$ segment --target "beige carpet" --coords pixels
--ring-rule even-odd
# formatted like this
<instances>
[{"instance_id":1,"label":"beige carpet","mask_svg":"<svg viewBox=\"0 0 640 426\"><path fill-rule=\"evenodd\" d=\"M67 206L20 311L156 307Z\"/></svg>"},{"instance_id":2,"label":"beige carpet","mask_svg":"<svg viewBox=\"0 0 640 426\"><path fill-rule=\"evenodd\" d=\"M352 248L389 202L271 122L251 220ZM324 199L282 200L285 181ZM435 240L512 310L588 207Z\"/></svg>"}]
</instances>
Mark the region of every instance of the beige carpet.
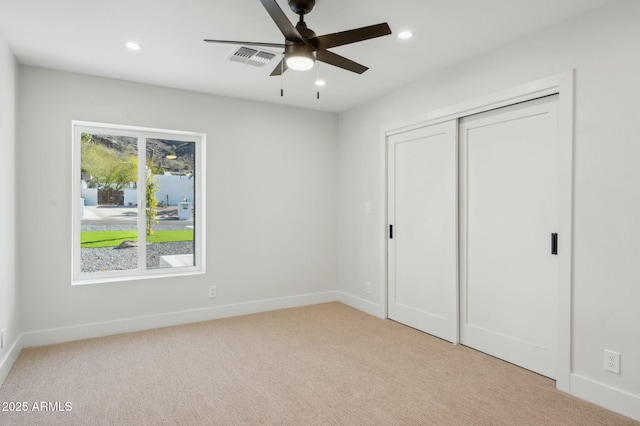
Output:
<instances>
[{"instance_id":1,"label":"beige carpet","mask_svg":"<svg viewBox=\"0 0 640 426\"><path fill-rule=\"evenodd\" d=\"M339 303L318 305L23 350L0 392L0 402L25 401L31 411L34 403L51 402L49 408L65 410L65 402L71 403L71 411L0 412L0 425L230 425L241 424L330 425L638 425L634 421L557 391L553 381L463 346L456 346L389 320L380 320Z\"/></svg>"}]
</instances>

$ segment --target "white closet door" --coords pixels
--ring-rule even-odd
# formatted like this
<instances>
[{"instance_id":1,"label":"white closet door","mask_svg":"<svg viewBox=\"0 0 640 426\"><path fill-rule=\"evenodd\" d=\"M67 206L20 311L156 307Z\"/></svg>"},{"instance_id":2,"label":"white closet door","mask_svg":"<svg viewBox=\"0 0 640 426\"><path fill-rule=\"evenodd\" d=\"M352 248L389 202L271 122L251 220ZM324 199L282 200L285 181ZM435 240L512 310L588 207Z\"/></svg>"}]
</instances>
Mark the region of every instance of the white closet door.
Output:
<instances>
[{"instance_id":1,"label":"white closet door","mask_svg":"<svg viewBox=\"0 0 640 426\"><path fill-rule=\"evenodd\" d=\"M459 129L460 149L460 339L464 344L552 378L556 375L558 256L551 253L552 233L557 233L559 216L558 211L557 96L553 96L461 119ZM562 255L562 238L560 234L558 255Z\"/></svg>"},{"instance_id":2,"label":"white closet door","mask_svg":"<svg viewBox=\"0 0 640 426\"><path fill-rule=\"evenodd\" d=\"M457 124L455 120L397 134L388 138L388 218L393 230L388 247L388 317L402 323L452 342L457 342Z\"/></svg>"}]
</instances>

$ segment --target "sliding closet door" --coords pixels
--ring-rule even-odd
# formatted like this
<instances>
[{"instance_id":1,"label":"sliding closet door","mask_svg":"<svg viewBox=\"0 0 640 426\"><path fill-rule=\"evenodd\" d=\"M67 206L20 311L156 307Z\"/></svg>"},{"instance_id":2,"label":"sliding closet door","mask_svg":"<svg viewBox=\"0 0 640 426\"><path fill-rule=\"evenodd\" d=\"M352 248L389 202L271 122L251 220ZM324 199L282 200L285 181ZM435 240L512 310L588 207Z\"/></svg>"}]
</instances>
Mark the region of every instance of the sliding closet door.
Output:
<instances>
[{"instance_id":1,"label":"sliding closet door","mask_svg":"<svg viewBox=\"0 0 640 426\"><path fill-rule=\"evenodd\" d=\"M556 373L558 255L552 253L553 234L558 232L558 212L557 95L465 118L460 121L460 312L460 338L462 343L554 379ZM563 239L559 235L558 252L562 256Z\"/></svg>"},{"instance_id":2,"label":"sliding closet door","mask_svg":"<svg viewBox=\"0 0 640 426\"><path fill-rule=\"evenodd\" d=\"M388 317L404 324L453 342L457 340L457 125L456 120L404 132L388 137L388 216L390 225L388 251Z\"/></svg>"}]
</instances>

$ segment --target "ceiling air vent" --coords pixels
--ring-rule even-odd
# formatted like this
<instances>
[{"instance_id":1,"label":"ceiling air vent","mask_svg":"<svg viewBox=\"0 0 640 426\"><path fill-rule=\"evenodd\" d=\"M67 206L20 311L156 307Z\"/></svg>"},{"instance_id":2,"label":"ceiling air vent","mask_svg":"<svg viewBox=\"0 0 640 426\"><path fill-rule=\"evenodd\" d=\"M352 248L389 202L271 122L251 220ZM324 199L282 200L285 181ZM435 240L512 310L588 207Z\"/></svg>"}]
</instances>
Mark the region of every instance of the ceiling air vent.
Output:
<instances>
[{"instance_id":1,"label":"ceiling air vent","mask_svg":"<svg viewBox=\"0 0 640 426\"><path fill-rule=\"evenodd\" d=\"M263 67L271 61L276 55L273 53L259 50L243 46L241 46L231 52L232 53L227 57L231 61L251 65L259 67Z\"/></svg>"}]
</instances>

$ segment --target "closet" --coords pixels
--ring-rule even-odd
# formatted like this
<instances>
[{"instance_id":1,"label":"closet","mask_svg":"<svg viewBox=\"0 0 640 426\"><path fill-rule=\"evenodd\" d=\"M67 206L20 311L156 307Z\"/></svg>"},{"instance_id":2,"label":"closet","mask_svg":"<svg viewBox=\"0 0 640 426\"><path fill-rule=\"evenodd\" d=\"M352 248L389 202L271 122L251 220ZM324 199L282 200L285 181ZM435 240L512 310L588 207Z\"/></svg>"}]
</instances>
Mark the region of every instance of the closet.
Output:
<instances>
[{"instance_id":1,"label":"closet","mask_svg":"<svg viewBox=\"0 0 640 426\"><path fill-rule=\"evenodd\" d=\"M559 214L558 149L558 95L553 95L473 115L397 133L387 138L388 182L388 314L389 318L455 343L461 343L552 378L556 375L558 307L558 253L562 242L558 233Z\"/></svg>"}]
</instances>

